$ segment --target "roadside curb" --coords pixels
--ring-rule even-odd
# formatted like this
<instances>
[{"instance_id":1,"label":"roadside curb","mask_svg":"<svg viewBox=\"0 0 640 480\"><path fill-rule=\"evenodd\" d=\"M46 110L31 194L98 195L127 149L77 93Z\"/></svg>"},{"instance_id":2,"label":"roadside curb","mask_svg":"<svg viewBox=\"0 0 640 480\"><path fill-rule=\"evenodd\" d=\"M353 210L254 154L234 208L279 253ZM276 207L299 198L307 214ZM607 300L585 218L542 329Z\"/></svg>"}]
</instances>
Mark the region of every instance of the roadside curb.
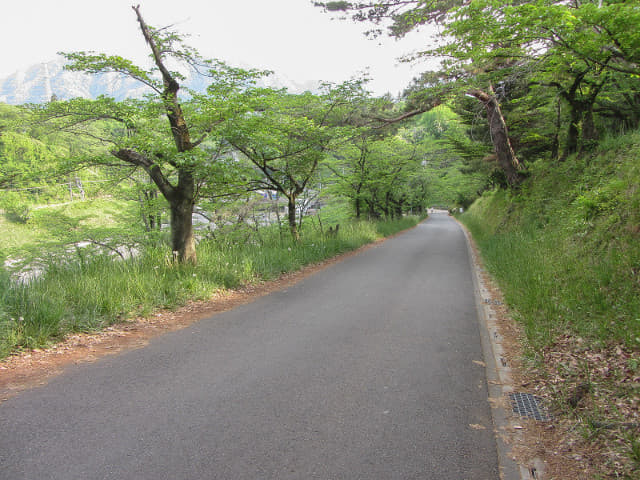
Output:
<instances>
[{"instance_id":1,"label":"roadside curb","mask_svg":"<svg viewBox=\"0 0 640 480\"><path fill-rule=\"evenodd\" d=\"M501 337L496 321L496 315L492 307L491 293L485 284L482 274L483 268L475 250L472 237L464 225L456 219L465 236L474 287L474 294L478 319L478 323L486 369L487 383L497 449L500 474L500 480L543 480L544 466L542 461L535 460L529 465L519 465L511 454L511 449L509 439L514 439L521 435L519 431L518 419L509 409L507 399L509 394L514 392L511 370L505 358L501 342Z\"/></svg>"}]
</instances>

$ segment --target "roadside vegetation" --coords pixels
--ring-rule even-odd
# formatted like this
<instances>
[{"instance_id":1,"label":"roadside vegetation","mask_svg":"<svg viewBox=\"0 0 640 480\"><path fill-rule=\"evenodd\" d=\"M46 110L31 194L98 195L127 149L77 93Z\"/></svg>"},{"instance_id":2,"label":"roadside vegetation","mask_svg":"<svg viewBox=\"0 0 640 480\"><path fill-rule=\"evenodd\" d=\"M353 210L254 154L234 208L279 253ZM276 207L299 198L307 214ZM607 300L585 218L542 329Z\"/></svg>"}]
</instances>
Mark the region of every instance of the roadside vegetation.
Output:
<instances>
[{"instance_id":1,"label":"roadside vegetation","mask_svg":"<svg viewBox=\"0 0 640 480\"><path fill-rule=\"evenodd\" d=\"M339 84L322 83L314 92L295 93L258 86L268 71L232 67L219 60L203 58L172 29L148 26L139 7L132 8L150 55L150 65L137 65L125 58L92 52L66 52L67 69L94 75L113 73L135 80L147 89L143 98L52 99L42 105L0 106L0 356L58 341L71 332L93 330L162 308L173 308L192 299L208 299L214 292L268 279L355 248L415 224L424 215L431 195L425 163L436 140L429 132L440 116L432 115L421 123L400 124L386 119L400 114L402 104L389 97L373 98L362 78ZM202 79L201 91L183 89L186 71ZM441 133L458 122L451 112Z\"/></svg>"},{"instance_id":2,"label":"roadside vegetation","mask_svg":"<svg viewBox=\"0 0 640 480\"><path fill-rule=\"evenodd\" d=\"M540 160L529 166L531 175L518 191L500 190L487 192L459 217L470 230L480 249L486 266L497 281L515 317L524 328L528 368L537 377L536 390L548 401L561 432L557 453L571 460L580 455L589 469L609 478L636 478L640 470L640 353L640 131L603 140L595 152L573 157L562 163Z\"/></svg>"},{"instance_id":3,"label":"roadside vegetation","mask_svg":"<svg viewBox=\"0 0 640 480\"><path fill-rule=\"evenodd\" d=\"M317 221L306 223L300 233L300 242L282 233L277 226L258 229L243 228L218 239L203 239L197 246L199 261L197 265L174 261L171 250L165 245L144 247L138 257L119 259L110 252L90 254L79 248L72 256L42 261L43 275L28 282L13 282L5 270L0 278L0 358L22 349L39 348L62 339L69 333L94 331L112 324L129 320L136 316L146 316L159 309L172 309L191 300L207 300L215 293L274 278L354 249L417 224L419 217L404 217L399 219L379 222L360 221L341 224L337 235L324 234Z\"/></svg>"},{"instance_id":4,"label":"roadside vegetation","mask_svg":"<svg viewBox=\"0 0 640 480\"><path fill-rule=\"evenodd\" d=\"M471 230L482 249L485 261L503 283L505 296L522 314L527 335L534 349L546 345L559 333L570 333L601 344L616 342L633 349L640 345L640 190L640 131L605 140L596 152L559 164L541 159L529 167L531 176L519 191L498 190L486 192L461 218Z\"/></svg>"},{"instance_id":5,"label":"roadside vegetation","mask_svg":"<svg viewBox=\"0 0 640 480\"><path fill-rule=\"evenodd\" d=\"M526 367L532 385L554 406L556 437L533 451L554 462L548 478L640 478L640 245L639 148L640 106L640 31L630 26L640 22L638 4L622 0L565 2L554 0L515 2L480 0L444 2L392 0L384 1L316 1L326 12L369 25L369 35L399 38L422 29L439 33L434 42L425 37L425 50L407 53L406 60L441 59L440 70L421 74L406 91L405 119L446 103L456 114L467 130L446 140L462 161L462 172L481 174L485 181L470 195L456 195L457 206L470 210L461 217L473 233L487 266L497 280L516 319L522 324L530 360Z\"/></svg>"}]
</instances>

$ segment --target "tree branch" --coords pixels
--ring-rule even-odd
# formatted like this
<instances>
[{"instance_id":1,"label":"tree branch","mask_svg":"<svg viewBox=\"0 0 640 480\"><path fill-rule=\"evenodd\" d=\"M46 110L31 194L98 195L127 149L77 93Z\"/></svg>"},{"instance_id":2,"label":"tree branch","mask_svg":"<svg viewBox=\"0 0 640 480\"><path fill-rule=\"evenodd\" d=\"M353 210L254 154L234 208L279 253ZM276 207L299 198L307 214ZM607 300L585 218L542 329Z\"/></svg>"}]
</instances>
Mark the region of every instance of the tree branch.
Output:
<instances>
[{"instance_id":1,"label":"tree branch","mask_svg":"<svg viewBox=\"0 0 640 480\"><path fill-rule=\"evenodd\" d=\"M112 150L111 154L123 161L136 166L141 166L149 175L167 200L171 201L175 193L175 189L166 178L158 165L154 163L151 159L133 150L127 149L121 149L119 150Z\"/></svg>"}]
</instances>

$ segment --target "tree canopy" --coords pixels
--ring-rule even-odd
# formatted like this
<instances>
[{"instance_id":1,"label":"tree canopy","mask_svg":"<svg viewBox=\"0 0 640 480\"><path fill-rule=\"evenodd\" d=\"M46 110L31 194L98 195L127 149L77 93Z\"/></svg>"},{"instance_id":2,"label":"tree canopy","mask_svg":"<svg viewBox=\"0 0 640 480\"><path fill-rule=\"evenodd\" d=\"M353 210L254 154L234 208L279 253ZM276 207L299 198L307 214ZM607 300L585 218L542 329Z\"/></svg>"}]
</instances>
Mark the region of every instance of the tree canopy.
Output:
<instances>
[{"instance_id":1,"label":"tree canopy","mask_svg":"<svg viewBox=\"0 0 640 480\"><path fill-rule=\"evenodd\" d=\"M116 159L126 165L144 170L168 202L171 215L172 248L179 261L196 261L195 245L192 223L192 213L201 188L210 183L216 172L216 162L224 155L218 133L222 124L234 116L246 112L248 105L247 99L256 79L267 72L234 68L222 62L204 59L193 49L185 44L178 34L168 29L159 29L146 24L138 7L133 7L143 36L151 52L154 67L145 69L122 57L83 52L63 54L71 63L65 68L90 73L117 72L137 80L149 87L150 92L143 100L132 99L120 102L104 97L94 100L78 99L62 102L52 102L35 110L39 116L51 122L59 129L96 137L87 127L97 123L110 125L97 139L105 147L86 156L85 161L109 164ZM180 83L185 77L179 70L170 70L171 62L191 68L210 78L210 84L205 93L188 92L181 96Z\"/></svg>"},{"instance_id":2,"label":"tree canopy","mask_svg":"<svg viewBox=\"0 0 640 480\"><path fill-rule=\"evenodd\" d=\"M579 150L589 148L603 132L637 127L640 121L640 81L638 76L640 44L638 29L631 26L640 22L640 12L634 2L619 0L580 0L573 2L550 0L515 2L507 0L392 0L380 2L314 2L317 6L351 19L372 24L371 35L387 35L398 38L428 25L439 26L440 35L421 51L407 54L406 61L417 61L426 57L437 57L443 61L439 72L424 72L405 92L407 111L416 114L448 101L459 114L469 111L465 97L474 97L484 111L489 139L493 145L495 157L509 185L516 186L521 182L527 162L539 155L548 155L562 160Z\"/></svg>"}]
</instances>

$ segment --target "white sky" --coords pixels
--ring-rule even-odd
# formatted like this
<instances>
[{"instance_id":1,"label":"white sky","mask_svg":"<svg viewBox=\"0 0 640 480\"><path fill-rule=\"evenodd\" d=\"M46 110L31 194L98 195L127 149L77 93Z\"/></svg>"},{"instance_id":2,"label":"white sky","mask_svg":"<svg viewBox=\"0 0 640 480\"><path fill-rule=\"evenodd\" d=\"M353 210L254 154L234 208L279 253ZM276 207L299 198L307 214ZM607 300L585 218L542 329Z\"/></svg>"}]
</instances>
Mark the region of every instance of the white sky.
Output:
<instances>
[{"instance_id":1,"label":"white sky","mask_svg":"<svg viewBox=\"0 0 640 480\"><path fill-rule=\"evenodd\" d=\"M158 27L174 24L181 33L191 35L187 43L197 48L204 57L222 59L233 65L269 69L297 81L318 80L341 82L368 68L372 81L368 87L377 94L390 93L396 95L426 66L399 64L397 58L418 48L425 48L429 39L426 33L419 33L399 41L388 38L369 40L362 35L365 25L331 19L331 15L312 5L310 0L0 0L0 79L32 64L54 59L58 51L94 51L123 56L138 62L145 62L148 51L138 28L131 5L139 3L146 23Z\"/></svg>"}]
</instances>

